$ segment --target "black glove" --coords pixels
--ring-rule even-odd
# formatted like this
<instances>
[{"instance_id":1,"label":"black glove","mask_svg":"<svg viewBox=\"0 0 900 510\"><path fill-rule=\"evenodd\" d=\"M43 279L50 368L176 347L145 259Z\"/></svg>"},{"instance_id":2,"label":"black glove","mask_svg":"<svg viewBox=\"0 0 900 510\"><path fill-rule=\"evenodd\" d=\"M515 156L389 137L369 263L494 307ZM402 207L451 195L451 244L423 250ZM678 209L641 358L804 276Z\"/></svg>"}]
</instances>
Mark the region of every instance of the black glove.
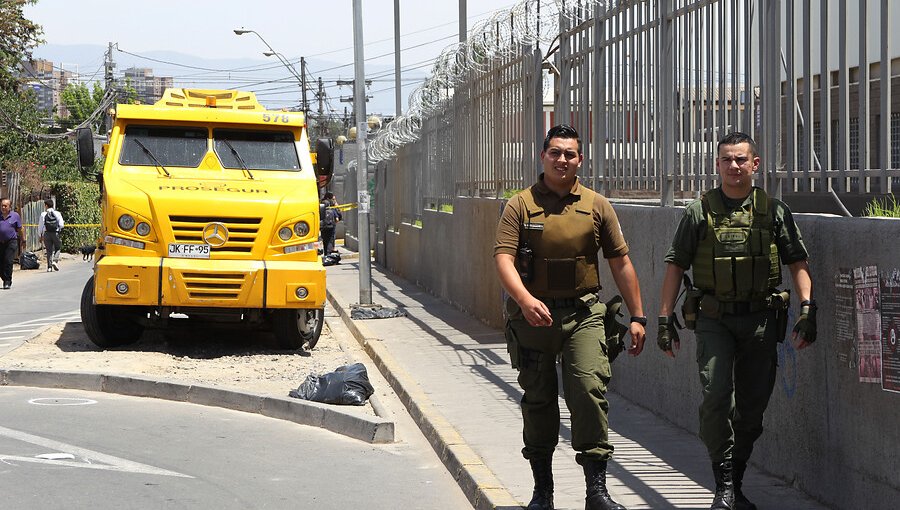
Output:
<instances>
[{"instance_id":1,"label":"black glove","mask_svg":"<svg viewBox=\"0 0 900 510\"><path fill-rule=\"evenodd\" d=\"M658 332L657 341L660 348L663 352L673 351L673 347L681 343L676 327L677 321L674 315L668 316L660 316L658 320Z\"/></svg>"},{"instance_id":2,"label":"black glove","mask_svg":"<svg viewBox=\"0 0 900 510\"><path fill-rule=\"evenodd\" d=\"M800 314L793 328L793 333L795 337L801 340L805 340L808 344L814 343L817 337L816 313L817 307L816 302L811 300L801 302Z\"/></svg>"}]
</instances>

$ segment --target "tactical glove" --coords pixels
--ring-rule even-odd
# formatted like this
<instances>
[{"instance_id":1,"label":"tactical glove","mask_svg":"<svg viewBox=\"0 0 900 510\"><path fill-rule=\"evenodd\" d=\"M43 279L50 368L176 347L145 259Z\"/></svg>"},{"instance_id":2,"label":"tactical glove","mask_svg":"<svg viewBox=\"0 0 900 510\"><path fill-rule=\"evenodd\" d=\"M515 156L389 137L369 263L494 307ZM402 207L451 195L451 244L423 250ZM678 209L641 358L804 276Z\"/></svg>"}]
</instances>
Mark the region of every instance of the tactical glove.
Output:
<instances>
[{"instance_id":1,"label":"tactical glove","mask_svg":"<svg viewBox=\"0 0 900 510\"><path fill-rule=\"evenodd\" d=\"M816 314L817 306L814 300L801 302L800 314L793 328L793 333L796 338L803 340L810 344L815 342L817 335Z\"/></svg>"},{"instance_id":2,"label":"tactical glove","mask_svg":"<svg viewBox=\"0 0 900 510\"><path fill-rule=\"evenodd\" d=\"M673 345L676 345L680 343L680 339L678 335L676 327L677 321L674 315L668 316L660 316L658 320L658 332L657 341L660 348L663 352L673 351Z\"/></svg>"}]
</instances>

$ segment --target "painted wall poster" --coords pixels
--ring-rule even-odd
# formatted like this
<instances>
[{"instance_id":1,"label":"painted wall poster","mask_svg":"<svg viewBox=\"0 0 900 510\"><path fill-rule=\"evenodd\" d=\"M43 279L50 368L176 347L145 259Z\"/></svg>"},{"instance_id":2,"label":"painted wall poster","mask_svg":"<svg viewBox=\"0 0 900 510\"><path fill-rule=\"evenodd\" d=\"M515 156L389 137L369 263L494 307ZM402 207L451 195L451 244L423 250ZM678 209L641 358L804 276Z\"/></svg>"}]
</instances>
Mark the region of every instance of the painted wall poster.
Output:
<instances>
[{"instance_id":1,"label":"painted wall poster","mask_svg":"<svg viewBox=\"0 0 900 510\"><path fill-rule=\"evenodd\" d=\"M834 275L834 308L835 306L834 327L835 343L838 361L841 366L856 368L857 364L856 343L856 324L855 297L853 285L853 271L848 268L840 268L838 273Z\"/></svg>"},{"instance_id":2,"label":"painted wall poster","mask_svg":"<svg viewBox=\"0 0 900 510\"><path fill-rule=\"evenodd\" d=\"M888 271L882 272L880 293L881 303L882 376L882 388L887 391L900 392L900 351L898 347L900 332L900 269L895 268Z\"/></svg>"},{"instance_id":3,"label":"painted wall poster","mask_svg":"<svg viewBox=\"0 0 900 510\"><path fill-rule=\"evenodd\" d=\"M879 284L877 266L870 266L858 267L854 269L854 282L857 329L856 341L858 348L858 367L859 381L867 383L881 383L881 338Z\"/></svg>"}]
</instances>

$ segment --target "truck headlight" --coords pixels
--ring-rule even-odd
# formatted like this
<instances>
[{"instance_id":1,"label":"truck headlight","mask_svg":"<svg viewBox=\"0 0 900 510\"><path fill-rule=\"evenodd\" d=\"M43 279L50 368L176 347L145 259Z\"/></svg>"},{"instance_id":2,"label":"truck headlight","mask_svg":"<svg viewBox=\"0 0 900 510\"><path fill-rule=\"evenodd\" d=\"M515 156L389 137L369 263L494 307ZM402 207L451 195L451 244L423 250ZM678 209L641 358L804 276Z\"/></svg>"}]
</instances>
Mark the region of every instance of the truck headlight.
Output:
<instances>
[{"instance_id":1,"label":"truck headlight","mask_svg":"<svg viewBox=\"0 0 900 510\"><path fill-rule=\"evenodd\" d=\"M309 234L310 230L310 227L308 223L304 221L300 221L294 225L294 232L297 236L302 238Z\"/></svg>"},{"instance_id":2,"label":"truck headlight","mask_svg":"<svg viewBox=\"0 0 900 510\"><path fill-rule=\"evenodd\" d=\"M118 218L117 223L120 229L125 231L129 231L135 227L135 221L134 217L128 214L123 214Z\"/></svg>"},{"instance_id":3,"label":"truck headlight","mask_svg":"<svg viewBox=\"0 0 900 510\"><path fill-rule=\"evenodd\" d=\"M136 229L136 233L141 236L145 236L149 234L151 229L150 225L148 223L144 222L140 222L139 224L138 222Z\"/></svg>"},{"instance_id":4,"label":"truck headlight","mask_svg":"<svg viewBox=\"0 0 900 510\"><path fill-rule=\"evenodd\" d=\"M285 227L280 228L278 233L279 237L282 241L287 241L291 239L292 235L292 231L289 227L285 226Z\"/></svg>"}]
</instances>

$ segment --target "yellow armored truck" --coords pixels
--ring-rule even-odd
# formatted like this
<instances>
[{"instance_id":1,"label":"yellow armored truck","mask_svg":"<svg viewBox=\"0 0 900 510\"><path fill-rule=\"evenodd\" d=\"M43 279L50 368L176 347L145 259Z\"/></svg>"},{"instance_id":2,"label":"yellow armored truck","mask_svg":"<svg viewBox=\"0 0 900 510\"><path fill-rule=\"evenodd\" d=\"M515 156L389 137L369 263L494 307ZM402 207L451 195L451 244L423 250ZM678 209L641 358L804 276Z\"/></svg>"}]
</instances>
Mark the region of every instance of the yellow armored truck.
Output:
<instances>
[{"instance_id":1,"label":"yellow armored truck","mask_svg":"<svg viewBox=\"0 0 900 510\"><path fill-rule=\"evenodd\" d=\"M300 112L265 110L252 93L227 90L170 89L153 105L116 105L102 171L96 174L101 190L101 224L93 274L83 290L80 310L84 327L92 342L103 348L136 342L146 327L170 328L179 323L272 331L279 347L287 349L313 348L321 332L325 297L325 271L318 253L319 215L319 183L329 181L333 170L333 146L327 138L316 141L316 152L311 151L304 115ZM89 131L80 129L76 136L80 163L85 169L94 163L93 137Z\"/></svg>"}]
</instances>

